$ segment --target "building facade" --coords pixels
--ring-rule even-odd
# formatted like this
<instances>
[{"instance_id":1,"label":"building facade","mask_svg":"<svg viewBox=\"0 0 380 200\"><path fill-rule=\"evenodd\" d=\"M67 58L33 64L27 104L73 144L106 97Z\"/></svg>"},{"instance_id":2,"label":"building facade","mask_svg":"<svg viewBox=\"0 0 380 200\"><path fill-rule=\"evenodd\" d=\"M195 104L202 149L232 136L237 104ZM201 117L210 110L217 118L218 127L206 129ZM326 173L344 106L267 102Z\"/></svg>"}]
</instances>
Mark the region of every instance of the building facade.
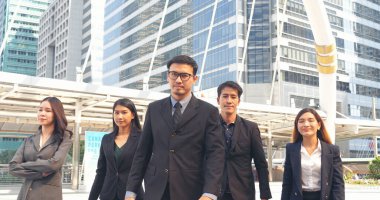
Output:
<instances>
[{"instance_id":1,"label":"building facade","mask_svg":"<svg viewBox=\"0 0 380 200\"><path fill-rule=\"evenodd\" d=\"M226 80L238 81L244 85L246 92L244 100L250 102L302 108L310 105L319 106L319 82L313 36L302 0L288 0L284 6L284 0L256 0L254 7L248 41L246 41L252 5L252 1L233 0L213 1L192 1L168 0L168 6L165 10L165 0L157 1L132 0L123 2L110 0L106 2L105 13L104 59L103 80L104 84L137 89L143 89L144 77L149 77L149 89L159 91L167 91L165 63L174 55L187 54L195 58L201 71L199 89L214 95L215 87ZM378 39L380 32L380 24L377 18L380 14L380 0L353 1L333 0L324 0L325 5L336 42L338 54L337 87L337 111L346 116L354 118L373 118L372 103L375 96L376 117L380 117L380 66L380 44ZM158 32L160 36L156 48L156 41ZM148 74L150 65L152 70Z\"/></svg>"},{"instance_id":2,"label":"building facade","mask_svg":"<svg viewBox=\"0 0 380 200\"><path fill-rule=\"evenodd\" d=\"M165 10L165 0L141 1L107 1L105 9L103 83L107 85L138 89L143 89L144 79L149 80L149 89L156 91L168 91L166 62L174 56L181 54L192 55L199 65L199 71L203 71L201 84L199 88L203 90L214 87L226 80L236 80L239 44L243 42L244 8L242 2L225 0L217 2L217 8L214 12L215 1L206 0L196 0L192 1L176 0L169 0ZM157 43L157 33L161 33ZM202 62L205 66L202 70Z\"/></svg>"},{"instance_id":3,"label":"building facade","mask_svg":"<svg viewBox=\"0 0 380 200\"><path fill-rule=\"evenodd\" d=\"M39 20L44 11L47 9L49 0L2 0L0 3L0 32L1 54L1 60L0 71L24 74L35 76L36 72L37 50L39 31Z\"/></svg>"},{"instance_id":4,"label":"building facade","mask_svg":"<svg viewBox=\"0 0 380 200\"><path fill-rule=\"evenodd\" d=\"M286 106L304 107L313 104L318 105L319 99L318 85L319 86L318 72L316 68L316 57L314 47L314 38L301 0L288 0L285 7L282 1L260 1L256 1L255 13L268 13L266 14L255 15L251 35L254 45L249 45L248 56L248 88L255 89L273 89L272 104ZM376 0L360 1L326 0L324 2L332 30L335 37L338 54L337 87L337 111L351 118L360 118L367 119L380 116L380 101L380 80L378 76L380 70L379 66L380 56L380 41L377 39L380 33L380 24L377 18L380 13L380 1ZM264 94L250 93L246 100L261 103L267 103L270 93ZM273 72L278 76L272 85ZM373 112L373 103L377 109ZM280 26L280 33L276 28ZM254 32L258 30L259 34Z\"/></svg>"},{"instance_id":5,"label":"building facade","mask_svg":"<svg viewBox=\"0 0 380 200\"><path fill-rule=\"evenodd\" d=\"M81 66L84 67L83 76L83 81L89 83L101 85L102 83L102 77L103 55L104 17L104 12L105 0L83 0L82 40L81 61Z\"/></svg>"},{"instance_id":6,"label":"building facade","mask_svg":"<svg viewBox=\"0 0 380 200\"><path fill-rule=\"evenodd\" d=\"M47 10L41 18L40 34L38 42L37 76L57 79L76 80L76 68L81 66L82 32L83 1L56 0L52 2Z\"/></svg>"},{"instance_id":7,"label":"building facade","mask_svg":"<svg viewBox=\"0 0 380 200\"><path fill-rule=\"evenodd\" d=\"M38 64L37 76L48 77L58 79L73 80L77 80L77 69L79 72L81 81L89 83L102 84L103 37L104 7L105 0L80 0L76 1L64 0L55 0L41 19L41 29L42 33L39 39Z\"/></svg>"}]
</instances>

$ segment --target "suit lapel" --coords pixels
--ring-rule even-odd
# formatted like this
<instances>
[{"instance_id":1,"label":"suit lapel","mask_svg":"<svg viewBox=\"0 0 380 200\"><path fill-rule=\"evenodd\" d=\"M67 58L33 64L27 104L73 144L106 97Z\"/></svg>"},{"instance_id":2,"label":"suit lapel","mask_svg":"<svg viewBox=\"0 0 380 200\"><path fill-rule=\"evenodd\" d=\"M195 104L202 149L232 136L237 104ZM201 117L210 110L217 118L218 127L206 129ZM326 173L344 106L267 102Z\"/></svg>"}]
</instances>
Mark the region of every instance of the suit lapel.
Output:
<instances>
[{"instance_id":1,"label":"suit lapel","mask_svg":"<svg viewBox=\"0 0 380 200\"><path fill-rule=\"evenodd\" d=\"M57 137L60 137L58 135L53 133L54 134L49 137L49 138L42 147L41 150L47 146L51 144L56 142L57 141Z\"/></svg>"},{"instance_id":2,"label":"suit lapel","mask_svg":"<svg viewBox=\"0 0 380 200\"><path fill-rule=\"evenodd\" d=\"M37 152L40 150L40 142L41 136L41 132L39 129L39 131L33 138L33 143L35 148Z\"/></svg>"},{"instance_id":3,"label":"suit lapel","mask_svg":"<svg viewBox=\"0 0 380 200\"><path fill-rule=\"evenodd\" d=\"M237 142L239 139L240 133L241 135L240 130L243 128L240 126L244 125L241 123L241 119L237 114L236 122L235 120L235 125L233 133L231 140L232 141L231 145L231 149L232 151L235 147L237 143Z\"/></svg>"},{"instance_id":4,"label":"suit lapel","mask_svg":"<svg viewBox=\"0 0 380 200\"><path fill-rule=\"evenodd\" d=\"M40 151L41 151L46 147L49 145L54 143L58 141L59 139L59 135L54 133L52 133L52 134L49 138L42 146L39 150ZM38 144L37 146L39 147L39 145L41 138L41 133L37 136L39 136L38 141L34 141L39 143Z\"/></svg>"},{"instance_id":5,"label":"suit lapel","mask_svg":"<svg viewBox=\"0 0 380 200\"><path fill-rule=\"evenodd\" d=\"M172 107L170 97L168 97L168 98L163 101L162 100L161 110L161 114L164 119L164 120L167 124L169 128L173 130L174 128L174 121L172 115Z\"/></svg>"},{"instance_id":6,"label":"suit lapel","mask_svg":"<svg viewBox=\"0 0 380 200\"><path fill-rule=\"evenodd\" d=\"M199 105L199 101L193 94L192 97L187 106L184 112L183 113L181 118L176 127L176 129L178 129L180 128L195 116L198 112ZM174 122L173 123L174 125Z\"/></svg>"},{"instance_id":7,"label":"suit lapel","mask_svg":"<svg viewBox=\"0 0 380 200\"><path fill-rule=\"evenodd\" d=\"M326 183L328 182L328 178L330 175L331 167L333 163L333 155L330 148L329 148L328 144L322 141L320 141L322 150L321 157L321 194L325 194L326 186L325 182Z\"/></svg>"},{"instance_id":8,"label":"suit lapel","mask_svg":"<svg viewBox=\"0 0 380 200\"><path fill-rule=\"evenodd\" d=\"M296 142L298 143L294 143L291 154L289 155L293 155L289 158L291 158L291 162L293 166L292 165L293 171L293 175L296 181L295 182L297 187L299 191L302 191L302 187L301 164L301 152L300 154L301 146L301 142Z\"/></svg>"},{"instance_id":9,"label":"suit lapel","mask_svg":"<svg viewBox=\"0 0 380 200\"><path fill-rule=\"evenodd\" d=\"M132 128L131 133L127 141L123 146L121 152L122 150L119 160L120 158L120 162L119 162L117 167L120 168L120 166L123 162L125 160L132 159L134 158L129 158L130 154L128 153L132 151L129 149L135 145L133 144L137 142L137 134L138 134L136 129L134 128Z\"/></svg>"},{"instance_id":10,"label":"suit lapel","mask_svg":"<svg viewBox=\"0 0 380 200\"><path fill-rule=\"evenodd\" d=\"M109 140L104 143L106 144L104 144L106 147L107 154L109 154L111 158L110 161L112 166L116 169L117 169L115 158L115 154L114 151L115 153L114 147L115 149L115 141L116 133L111 133L109 138L108 138Z\"/></svg>"}]
</instances>

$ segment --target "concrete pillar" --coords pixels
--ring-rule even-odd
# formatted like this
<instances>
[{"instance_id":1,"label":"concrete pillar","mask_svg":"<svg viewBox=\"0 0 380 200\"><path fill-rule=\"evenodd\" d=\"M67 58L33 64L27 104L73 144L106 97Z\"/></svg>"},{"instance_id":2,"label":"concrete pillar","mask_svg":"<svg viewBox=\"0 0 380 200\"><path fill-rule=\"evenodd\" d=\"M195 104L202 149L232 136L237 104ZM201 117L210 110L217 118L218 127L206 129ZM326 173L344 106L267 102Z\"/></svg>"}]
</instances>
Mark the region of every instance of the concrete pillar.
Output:
<instances>
[{"instance_id":1,"label":"concrete pillar","mask_svg":"<svg viewBox=\"0 0 380 200\"><path fill-rule=\"evenodd\" d=\"M80 100L77 100L76 104L75 115L75 122L74 137L73 146L72 165L72 189L76 190L79 189L80 177L79 168L80 148L80 141L81 125L80 127L81 119L81 105Z\"/></svg>"},{"instance_id":2,"label":"concrete pillar","mask_svg":"<svg viewBox=\"0 0 380 200\"><path fill-rule=\"evenodd\" d=\"M378 153L378 147L379 149L378 144L378 140L377 142L378 137L377 136L373 136L374 143L373 148L374 146L374 156L375 158L380 155Z\"/></svg>"}]
</instances>

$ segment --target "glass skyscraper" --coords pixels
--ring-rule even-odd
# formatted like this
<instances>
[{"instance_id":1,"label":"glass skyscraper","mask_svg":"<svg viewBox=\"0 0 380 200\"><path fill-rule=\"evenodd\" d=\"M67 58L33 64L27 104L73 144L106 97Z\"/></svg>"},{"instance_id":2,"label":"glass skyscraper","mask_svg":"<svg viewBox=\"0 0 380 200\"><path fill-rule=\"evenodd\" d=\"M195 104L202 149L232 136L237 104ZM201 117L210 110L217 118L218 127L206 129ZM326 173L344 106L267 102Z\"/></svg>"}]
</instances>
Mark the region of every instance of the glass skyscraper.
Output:
<instances>
[{"instance_id":1,"label":"glass skyscraper","mask_svg":"<svg viewBox=\"0 0 380 200\"><path fill-rule=\"evenodd\" d=\"M2 48L0 71L11 72L35 76L36 72L36 67L39 26L39 19L43 12L47 9L49 0L2 0L0 3L0 41L2 45L5 39L5 42Z\"/></svg>"},{"instance_id":2,"label":"glass skyscraper","mask_svg":"<svg viewBox=\"0 0 380 200\"><path fill-rule=\"evenodd\" d=\"M219 84L227 80L238 81L244 85L245 93L244 100L249 102L301 108L319 103L319 76L316 66L316 59L313 34L310 28L306 11L301 0L255 0L252 22L250 16L253 1L231 0L217 1L217 6L214 13L215 0L195 0L191 1L169 0L156 52L154 53L157 34L160 30L161 18L165 9L165 0L146 1L142 0L116 1L109 0L106 4L105 20L103 84L138 89L143 89L143 80L147 75L152 57L155 56L149 83L149 89L157 91L168 91L166 80L166 62L175 55L187 54L195 58L200 68L204 67L200 89L206 91L210 88L213 92ZM335 37L338 55L337 86L337 111L343 115L353 118L373 118L372 103L375 98L376 118L380 117L380 39L380 0L375 0L324 0L332 32ZM248 30L250 30L248 40L245 40Z\"/></svg>"},{"instance_id":3,"label":"glass skyscraper","mask_svg":"<svg viewBox=\"0 0 380 200\"><path fill-rule=\"evenodd\" d=\"M162 30L157 47L157 53L155 57L149 82L149 89L156 91L165 91L169 89L166 83L167 72L166 65L167 61L176 55L183 54L191 55L197 62L201 71L202 63L205 62L200 90L214 87L226 80L236 80L239 45L239 41L243 43L244 8L242 2L225 0L218 2L216 12L214 12L214 0L197 0L191 1L169 0L165 17L162 26ZM155 47L157 34L160 29L161 19L165 6L165 0L111 1L106 2L105 20L103 84L138 89L143 89L143 80L147 75ZM206 53L208 59L202 61ZM205 52L207 40L209 44Z\"/></svg>"}]
</instances>

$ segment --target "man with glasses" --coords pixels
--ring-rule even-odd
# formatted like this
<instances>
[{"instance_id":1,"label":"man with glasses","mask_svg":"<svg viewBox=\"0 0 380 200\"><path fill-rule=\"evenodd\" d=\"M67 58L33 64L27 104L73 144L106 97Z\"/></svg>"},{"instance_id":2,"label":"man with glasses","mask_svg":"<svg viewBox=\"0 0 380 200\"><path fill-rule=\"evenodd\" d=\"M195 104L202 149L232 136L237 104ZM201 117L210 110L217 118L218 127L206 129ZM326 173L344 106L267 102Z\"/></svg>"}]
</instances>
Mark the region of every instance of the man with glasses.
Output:
<instances>
[{"instance_id":1,"label":"man with glasses","mask_svg":"<svg viewBox=\"0 0 380 200\"><path fill-rule=\"evenodd\" d=\"M182 55L173 58L167 63L168 73L167 79L171 90L171 96L154 102L149 105L146 114L143 131L138 147L136 151L128 181L127 188L126 199L132 199L143 179L145 186L145 194L144 199L151 200L194 200L198 199L203 200L215 199L220 194L221 180L223 171L224 153L223 135L221 133L221 127L219 123L219 118L218 109L210 104L196 98L192 93L192 87L196 82L198 78L196 74L198 66L194 60L188 56Z\"/></svg>"},{"instance_id":2,"label":"man with glasses","mask_svg":"<svg viewBox=\"0 0 380 200\"><path fill-rule=\"evenodd\" d=\"M247 120L237 115L237 108L240 103L240 98L243 92L242 88L236 82L230 81L220 84L217 90L218 95L217 100L221 111L220 118L225 138L226 152L226 157L224 167L224 172L222 184L222 191L221 200L255 200L255 186L251 163L253 158L258 176L261 199L271 199L271 193L268 178L268 167L265 156L261 139L260 132L256 123Z\"/></svg>"}]
</instances>

